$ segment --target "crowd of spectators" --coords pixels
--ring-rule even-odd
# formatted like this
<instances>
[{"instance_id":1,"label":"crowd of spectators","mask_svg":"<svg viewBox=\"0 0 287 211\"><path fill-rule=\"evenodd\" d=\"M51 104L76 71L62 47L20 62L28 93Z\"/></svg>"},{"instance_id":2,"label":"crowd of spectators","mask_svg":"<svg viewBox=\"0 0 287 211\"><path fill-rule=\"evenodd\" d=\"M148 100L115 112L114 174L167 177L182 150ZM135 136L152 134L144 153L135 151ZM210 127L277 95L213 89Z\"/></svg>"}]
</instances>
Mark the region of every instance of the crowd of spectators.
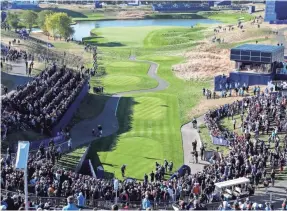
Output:
<instances>
[{"instance_id":1,"label":"crowd of spectators","mask_svg":"<svg viewBox=\"0 0 287 211\"><path fill-rule=\"evenodd\" d=\"M8 47L7 45L1 44L1 61L7 61L15 62L19 60L17 59L24 58L22 59L27 59L28 57L27 52L22 50L18 50L11 47L11 44L15 41L16 43L16 39L11 42L10 40Z\"/></svg>"},{"instance_id":2,"label":"crowd of spectators","mask_svg":"<svg viewBox=\"0 0 287 211\"><path fill-rule=\"evenodd\" d=\"M287 138L280 140L278 134L285 131L285 120L286 98L271 94L265 94L246 98L241 102L237 101L232 104L221 107L217 110L208 112L205 117L206 125L213 135L227 136L219 124L219 120L224 117L232 118L238 114L242 117L243 136L229 131L227 133L230 143L230 150L228 155L219 159L215 156L211 156L210 163L203 171L191 175L189 168L184 167L182 174L176 173L170 180L166 180L169 173L172 173L172 162L164 161L162 165L155 163L155 172L149 175L145 174L142 182L127 178L119 183L119 188L117 192L118 202L127 206L129 202L138 202L143 209L152 209L156 204L163 203L169 204L178 201L180 209L206 209L205 205L212 202L223 201L221 210L230 209L246 209L250 207L260 209L263 205L256 203L237 201L230 205L223 196L218 194L215 190L215 183L242 177L250 178L250 184L245 188L251 196L262 183L266 188L266 183L274 185L276 177L275 167L283 167L285 163L285 158ZM114 201L116 193L112 179L96 179L91 176L79 174L72 171L64 170L55 165L61 153L61 149L50 142L49 148L45 150L42 145L36 153L30 154L28 164L29 191L39 197L76 197L78 207L95 207L98 201ZM8 159L2 159L1 176L1 187L10 191L24 190L23 173L14 170L12 161L8 149L7 154ZM251 133L255 135L257 130L268 134L272 130L270 141L275 143L274 151L266 142L258 139L252 140ZM38 203L43 208L52 207L50 203ZM267 172L266 167L272 168L271 172ZM279 145L284 141L284 147ZM125 167L122 172L125 177ZM270 123L276 124L271 128ZM50 75L49 71L44 74Z\"/></svg>"},{"instance_id":3,"label":"crowd of spectators","mask_svg":"<svg viewBox=\"0 0 287 211\"><path fill-rule=\"evenodd\" d=\"M58 69L55 64L52 68L48 68L24 86L19 86L17 91L13 93L13 94L2 99L2 105L1 128L2 138L6 136L7 133L17 130L24 130L28 128L32 128L41 133L51 134L50 133L52 129L59 121L71 104L75 99L85 83L85 75L80 73L76 73L71 70L64 67Z\"/></svg>"}]
</instances>

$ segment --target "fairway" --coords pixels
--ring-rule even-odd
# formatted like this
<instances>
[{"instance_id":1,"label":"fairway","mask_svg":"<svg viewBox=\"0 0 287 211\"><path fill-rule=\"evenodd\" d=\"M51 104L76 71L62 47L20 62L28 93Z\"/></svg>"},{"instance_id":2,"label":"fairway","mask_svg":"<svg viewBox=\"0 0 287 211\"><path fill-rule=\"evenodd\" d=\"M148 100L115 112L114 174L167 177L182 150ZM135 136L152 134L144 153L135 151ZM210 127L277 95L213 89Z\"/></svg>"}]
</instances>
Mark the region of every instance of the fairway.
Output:
<instances>
[{"instance_id":1,"label":"fairway","mask_svg":"<svg viewBox=\"0 0 287 211\"><path fill-rule=\"evenodd\" d=\"M100 83L104 87L105 93L109 93L109 94L127 91L143 89L153 88L157 86L157 81L154 80L148 77L147 75L149 68L149 64L141 62L132 61L128 61L128 56L126 59L127 61L107 62L106 59L110 61L110 57L107 56L104 61L104 65L106 69L106 73L103 77L99 78L91 78L90 82L92 86L98 86Z\"/></svg>"},{"instance_id":2,"label":"fairway","mask_svg":"<svg viewBox=\"0 0 287 211\"><path fill-rule=\"evenodd\" d=\"M143 179L143 174L151 172L154 168L155 161L162 162L164 158L174 162L175 166L179 166L183 162L180 129L177 97L167 94L155 94L135 95L121 98L118 109L117 116L120 123L120 128L117 136L110 136L94 142L91 152L89 153L95 166L103 164L105 171L112 173L115 171L117 177L121 178L120 167L124 164L128 165L127 175L132 178Z\"/></svg>"},{"instance_id":3,"label":"fairway","mask_svg":"<svg viewBox=\"0 0 287 211\"><path fill-rule=\"evenodd\" d=\"M97 34L100 38L91 37L84 40L87 42L99 44L102 55L102 62L106 69L106 75L97 79L91 79L91 84L100 84L104 86L105 92L112 94L120 92L153 88L157 86L157 82L147 75L149 67L148 63L138 62L142 60L155 62L159 65L157 73L160 77L167 81L169 85L166 90L153 93L147 93L125 96L120 99L117 114L120 129L117 134L97 140L93 143L88 156L92 161L95 168L102 164L107 175L114 175L121 178L120 168L123 164L127 164L127 176L142 180L145 173L150 173L154 168L155 161L161 162L165 159L173 162L176 169L183 163L183 153L180 129L181 125L189 120L188 115L188 111L199 102L202 95L201 93L202 87L209 87L211 82L199 80L184 81L175 77L171 69L172 65L184 62L183 57L173 55L185 49L189 49L196 45L195 41L203 39L203 33L206 27L197 26L193 28L181 27L131 27L94 29L93 33ZM122 43L120 46L107 46L112 42ZM138 61L129 61L130 55L135 55Z\"/></svg>"},{"instance_id":4,"label":"fairway","mask_svg":"<svg viewBox=\"0 0 287 211\"><path fill-rule=\"evenodd\" d=\"M131 46L136 47L142 47L144 43L143 42L147 35L155 30L170 28L174 28L173 27L165 26L144 26L140 27L110 27L95 29L91 32L99 37L97 38L90 37L85 40L89 39L89 42L95 42L99 44L99 46L108 47L108 44L116 43L121 46L116 46L119 47L126 47L130 48Z\"/></svg>"}]
</instances>

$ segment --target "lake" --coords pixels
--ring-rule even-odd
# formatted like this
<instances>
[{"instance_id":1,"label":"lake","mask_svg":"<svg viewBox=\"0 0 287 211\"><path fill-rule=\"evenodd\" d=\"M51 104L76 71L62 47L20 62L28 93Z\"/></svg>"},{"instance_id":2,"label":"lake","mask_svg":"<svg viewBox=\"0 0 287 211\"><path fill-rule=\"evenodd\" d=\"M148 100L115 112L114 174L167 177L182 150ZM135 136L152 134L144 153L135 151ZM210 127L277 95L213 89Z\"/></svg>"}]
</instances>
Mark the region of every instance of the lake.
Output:
<instances>
[{"instance_id":1,"label":"lake","mask_svg":"<svg viewBox=\"0 0 287 211\"><path fill-rule=\"evenodd\" d=\"M147 26L182 26L189 27L193 26L197 24L209 24L220 23L219 21L207 19L157 19L149 20L144 19L142 20L118 20L96 21L81 21L74 25L72 26L75 30L75 32L73 38L77 40L82 40L83 36L84 37L90 36L90 31L95 28L112 27L126 27Z\"/></svg>"}]
</instances>

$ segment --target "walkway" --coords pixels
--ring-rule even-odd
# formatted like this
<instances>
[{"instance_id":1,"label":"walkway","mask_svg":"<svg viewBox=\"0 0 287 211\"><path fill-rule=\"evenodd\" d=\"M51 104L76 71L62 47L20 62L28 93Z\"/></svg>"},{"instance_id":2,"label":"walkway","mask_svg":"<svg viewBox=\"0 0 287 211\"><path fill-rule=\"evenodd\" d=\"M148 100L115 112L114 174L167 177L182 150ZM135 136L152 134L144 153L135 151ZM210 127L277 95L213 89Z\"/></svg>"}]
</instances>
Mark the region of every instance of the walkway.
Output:
<instances>
[{"instance_id":1,"label":"walkway","mask_svg":"<svg viewBox=\"0 0 287 211\"><path fill-rule=\"evenodd\" d=\"M119 124L116 116L117 112L117 108L121 97L125 95L132 94L146 93L150 92L154 92L166 89L168 87L168 83L157 75L158 64L150 61L136 60L135 56L130 56L130 60L141 62L144 62L150 64L148 75L154 79L158 82L158 86L154 88L148 89L131 91L114 94L106 103L104 109L100 115L95 118L91 119L84 120L72 127L71 131L71 135L73 147L83 146L81 145L87 144L99 138L92 135L92 129L96 129L97 125L102 125L103 129L103 133L102 137L106 137L116 133L119 128Z\"/></svg>"},{"instance_id":2,"label":"walkway","mask_svg":"<svg viewBox=\"0 0 287 211\"><path fill-rule=\"evenodd\" d=\"M184 164L190 166L191 168L191 173L195 174L196 173L203 170L203 167L208 164L209 164L207 161L201 160L200 155L200 149L202 145L202 143L200 139L200 136L197 129L194 129L193 126L192 122L189 122L181 127L182 138L184 157ZM199 154L198 161L199 161L197 164L192 162L194 159L192 154L191 153L193 148L192 146L192 142L194 141L197 140L197 150ZM197 120L197 125L198 127L203 124L204 124L204 116L200 116Z\"/></svg>"},{"instance_id":3,"label":"walkway","mask_svg":"<svg viewBox=\"0 0 287 211\"><path fill-rule=\"evenodd\" d=\"M26 74L26 68L24 60L20 60L17 62L8 62L4 64L6 64L12 67L7 71L1 71L1 84L6 85L8 89L9 93L8 95L14 92L15 91L17 86L19 85L23 85L27 83L31 80L32 80L32 77L28 77Z\"/></svg>"}]
</instances>

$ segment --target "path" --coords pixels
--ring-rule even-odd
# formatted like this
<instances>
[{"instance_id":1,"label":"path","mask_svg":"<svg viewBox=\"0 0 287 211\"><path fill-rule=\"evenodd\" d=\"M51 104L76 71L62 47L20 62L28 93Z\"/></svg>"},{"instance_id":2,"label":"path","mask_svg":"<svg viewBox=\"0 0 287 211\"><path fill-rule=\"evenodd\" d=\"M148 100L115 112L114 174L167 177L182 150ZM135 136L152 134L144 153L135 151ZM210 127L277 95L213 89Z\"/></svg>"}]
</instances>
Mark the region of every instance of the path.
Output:
<instances>
[{"instance_id":1,"label":"path","mask_svg":"<svg viewBox=\"0 0 287 211\"><path fill-rule=\"evenodd\" d=\"M192 122L189 122L181 127L182 138L184 157L184 164L190 166L191 168L191 173L195 174L196 173L203 170L203 167L208 164L209 164L207 161L201 160L200 155L200 149L202 145L202 143L200 139L200 136L197 129L194 129L193 126ZM197 140L197 150L199 154L198 160L198 164L194 163L193 162L194 159L192 154L191 153L193 148L191 143L195 140ZM198 127L203 124L204 124L204 116L200 116L197 120L197 125Z\"/></svg>"},{"instance_id":2,"label":"path","mask_svg":"<svg viewBox=\"0 0 287 211\"><path fill-rule=\"evenodd\" d=\"M32 80L32 77L28 77L26 74L26 68L24 60L20 60L16 62L8 62L4 64L6 64L12 67L12 68L9 69L9 71L1 71L1 84L6 85L8 89L9 93L8 95L12 94L16 89L17 86L19 85L23 85L27 83L31 80Z\"/></svg>"},{"instance_id":3,"label":"path","mask_svg":"<svg viewBox=\"0 0 287 211\"><path fill-rule=\"evenodd\" d=\"M104 109L100 115L95 118L91 119L87 119L82 121L74 126L71 130L71 135L73 147L83 146L81 145L87 144L99 138L92 135L92 129L96 129L98 125L102 125L103 129L103 133L102 137L106 137L116 133L119 128L119 124L116 116L117 112L117 109L120 99L123 95L144 93L160 91L165 89L168 87L168 83L157 75L158 64L150 61L136 60L135 56L130 56L130 60L141 62L144 62L150 64L148 75L154 79L158 82L158 86L154 88L148 89L131 91L114 94L106 103Z\"/></svg>"}]
</instances>

